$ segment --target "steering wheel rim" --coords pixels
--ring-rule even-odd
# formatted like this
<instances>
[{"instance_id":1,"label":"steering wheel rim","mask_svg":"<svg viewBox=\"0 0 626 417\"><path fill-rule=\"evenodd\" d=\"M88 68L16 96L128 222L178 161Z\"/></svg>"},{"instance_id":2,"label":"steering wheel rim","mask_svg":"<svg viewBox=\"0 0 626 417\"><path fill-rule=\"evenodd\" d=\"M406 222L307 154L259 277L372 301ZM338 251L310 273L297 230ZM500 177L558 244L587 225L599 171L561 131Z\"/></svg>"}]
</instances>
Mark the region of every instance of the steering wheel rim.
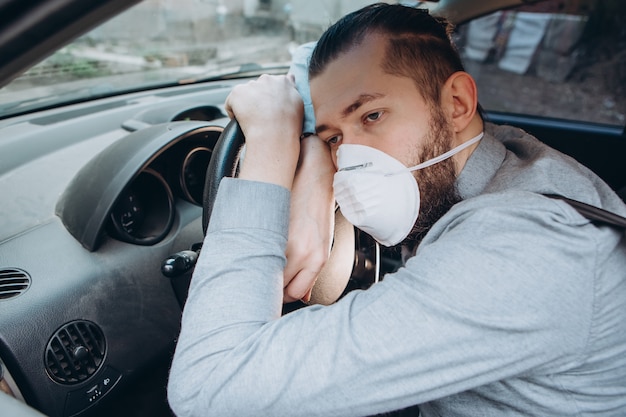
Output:
<instances>
[{"instance_id":1,"label":"steering wheel rim","mask_svg":"<svg viewBox=\"0 0 626 417\"><path fill-rule=\"evenodd\" d=\"M332 304L351 290L367 288L379 280L380 256L380 249L378 243L369 236L357 231L343 216L338 208L335 213L335 224L332 249L328 260L319 274L312 291L310 304ZM215 146L207 169L203 197L203 233L206 233L221 179L235 176L240 149L245 143L244 134L236 120L231 120L221 134ZM373 266L369 268L363 268L363 264L369 262Z\"/></svg>"},{"instance_id":2,"label":"steering wheel rim","mask_svg":"<svg viewBox=\"0 0 626 417\"><path fill-rule=\"evenodd\" d=\"M213 150L207 170L204 187L203 198L203 217L202 221L203 229L203 234L206 234L210 218L220 182L223 177L233 177L235 174L239 151L245 142L244 134L237 121L232 119L224 129L219 138Z\"/></svg>"}]
</instances>

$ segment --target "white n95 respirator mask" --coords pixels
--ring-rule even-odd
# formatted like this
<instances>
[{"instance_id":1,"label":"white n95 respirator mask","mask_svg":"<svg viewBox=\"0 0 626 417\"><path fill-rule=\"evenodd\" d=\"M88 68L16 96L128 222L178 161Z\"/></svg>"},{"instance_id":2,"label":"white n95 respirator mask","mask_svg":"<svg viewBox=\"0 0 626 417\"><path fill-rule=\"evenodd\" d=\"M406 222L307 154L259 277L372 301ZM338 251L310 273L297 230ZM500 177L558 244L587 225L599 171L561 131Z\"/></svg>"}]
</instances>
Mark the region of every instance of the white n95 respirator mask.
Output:
<instances>
[{"instance_id":1,"label":"white n95 respirator mask","mask_svg":"<svg viewBox=\"0 0 626 417\"><path fill-rule=\"evenodd\" d=\"M419 215L420 203L420 193L418 184L412 172L433 165L450 157L482 139L482 133L468 141L439 156L412 167L407 167L399 161L384 152L368 146L353 144L341 144L337 151L337 166L338 170L335 174L333 183L335 198L344 217L356 227L367 233L384 246L393 246L405 239L411 231Z\"/></svg>"}]
</instances>

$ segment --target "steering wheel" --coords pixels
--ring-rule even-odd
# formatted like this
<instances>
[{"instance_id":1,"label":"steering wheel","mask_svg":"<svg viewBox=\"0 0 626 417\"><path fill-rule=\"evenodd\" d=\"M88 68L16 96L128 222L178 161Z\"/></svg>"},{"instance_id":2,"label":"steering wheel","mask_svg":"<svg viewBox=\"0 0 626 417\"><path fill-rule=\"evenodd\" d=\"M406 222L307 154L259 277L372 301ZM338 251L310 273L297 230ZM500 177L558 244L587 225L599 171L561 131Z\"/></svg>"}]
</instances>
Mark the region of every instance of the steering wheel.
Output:
<instances>
[{"instance_id":1,"label":"steering wheel","mask_svg":"<svg viewBox=\"0 0 626 417\"><path fill-rule=\"evenodd\" d=\"M351 290L367 288L379 280L380 268L380 248L377 242L368 235L355 228L344 218L338 208L335 212L335 225L332 249L328 260L320 273L312 290L310 304L332 304ZM239 125L235 120L231 120L221 134L214 148L207 171L203 197L203 232L206 233L220 182L223 177L235 177L239 155L239 151L245 142L243 133Z\"/></svg>"}]
</instances>

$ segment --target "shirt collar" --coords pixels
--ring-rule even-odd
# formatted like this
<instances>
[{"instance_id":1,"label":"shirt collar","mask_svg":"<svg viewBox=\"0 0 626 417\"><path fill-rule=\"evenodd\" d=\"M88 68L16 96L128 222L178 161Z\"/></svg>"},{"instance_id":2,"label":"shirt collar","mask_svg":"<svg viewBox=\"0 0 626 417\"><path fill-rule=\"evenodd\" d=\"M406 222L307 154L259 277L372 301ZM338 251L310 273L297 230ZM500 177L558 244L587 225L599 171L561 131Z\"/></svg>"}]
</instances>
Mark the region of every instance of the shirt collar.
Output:
<instances>
[{"instance_id":1,"label":"shirt collar","mask_svg":"<svg viewBox=\"0 0 626 417\"><path fill-rule=\"evenodd\" d=\"M456 181L457 189L460 196L464 200L479 195L484 190L496 173L504 161L506 153L506 148L500 141L493 136L493 126L485 122L485 129L484 136L477 147L467 161Z\"/></svg>"}]
</instances>

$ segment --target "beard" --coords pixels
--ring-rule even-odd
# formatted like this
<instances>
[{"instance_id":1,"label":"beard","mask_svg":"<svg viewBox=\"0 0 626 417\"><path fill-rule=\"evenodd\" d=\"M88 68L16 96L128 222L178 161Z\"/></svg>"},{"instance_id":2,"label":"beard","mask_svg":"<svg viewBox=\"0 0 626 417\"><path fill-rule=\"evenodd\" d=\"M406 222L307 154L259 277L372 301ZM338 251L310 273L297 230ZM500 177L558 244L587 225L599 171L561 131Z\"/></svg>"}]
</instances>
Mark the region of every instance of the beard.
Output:
<instances>
[{"instance_id":1,"label":"beard","mask_svg":"<svg viewBox=\"0 0 626 417\"><path fill-rule=\"evenodd\" d=\"M418 218L411 231L401 244L416 247L432 226L456 204L461 201L456 185L456 167L452 157L426 168L413 172L420 189L420 206ZM432 115L430 128L423 143L425 143L420 152L420 159L415 165L438 156L448 151L452 148L451 140L453 136L452 129L441 110L434 108Z\"/></svg>"}]
</instances>

